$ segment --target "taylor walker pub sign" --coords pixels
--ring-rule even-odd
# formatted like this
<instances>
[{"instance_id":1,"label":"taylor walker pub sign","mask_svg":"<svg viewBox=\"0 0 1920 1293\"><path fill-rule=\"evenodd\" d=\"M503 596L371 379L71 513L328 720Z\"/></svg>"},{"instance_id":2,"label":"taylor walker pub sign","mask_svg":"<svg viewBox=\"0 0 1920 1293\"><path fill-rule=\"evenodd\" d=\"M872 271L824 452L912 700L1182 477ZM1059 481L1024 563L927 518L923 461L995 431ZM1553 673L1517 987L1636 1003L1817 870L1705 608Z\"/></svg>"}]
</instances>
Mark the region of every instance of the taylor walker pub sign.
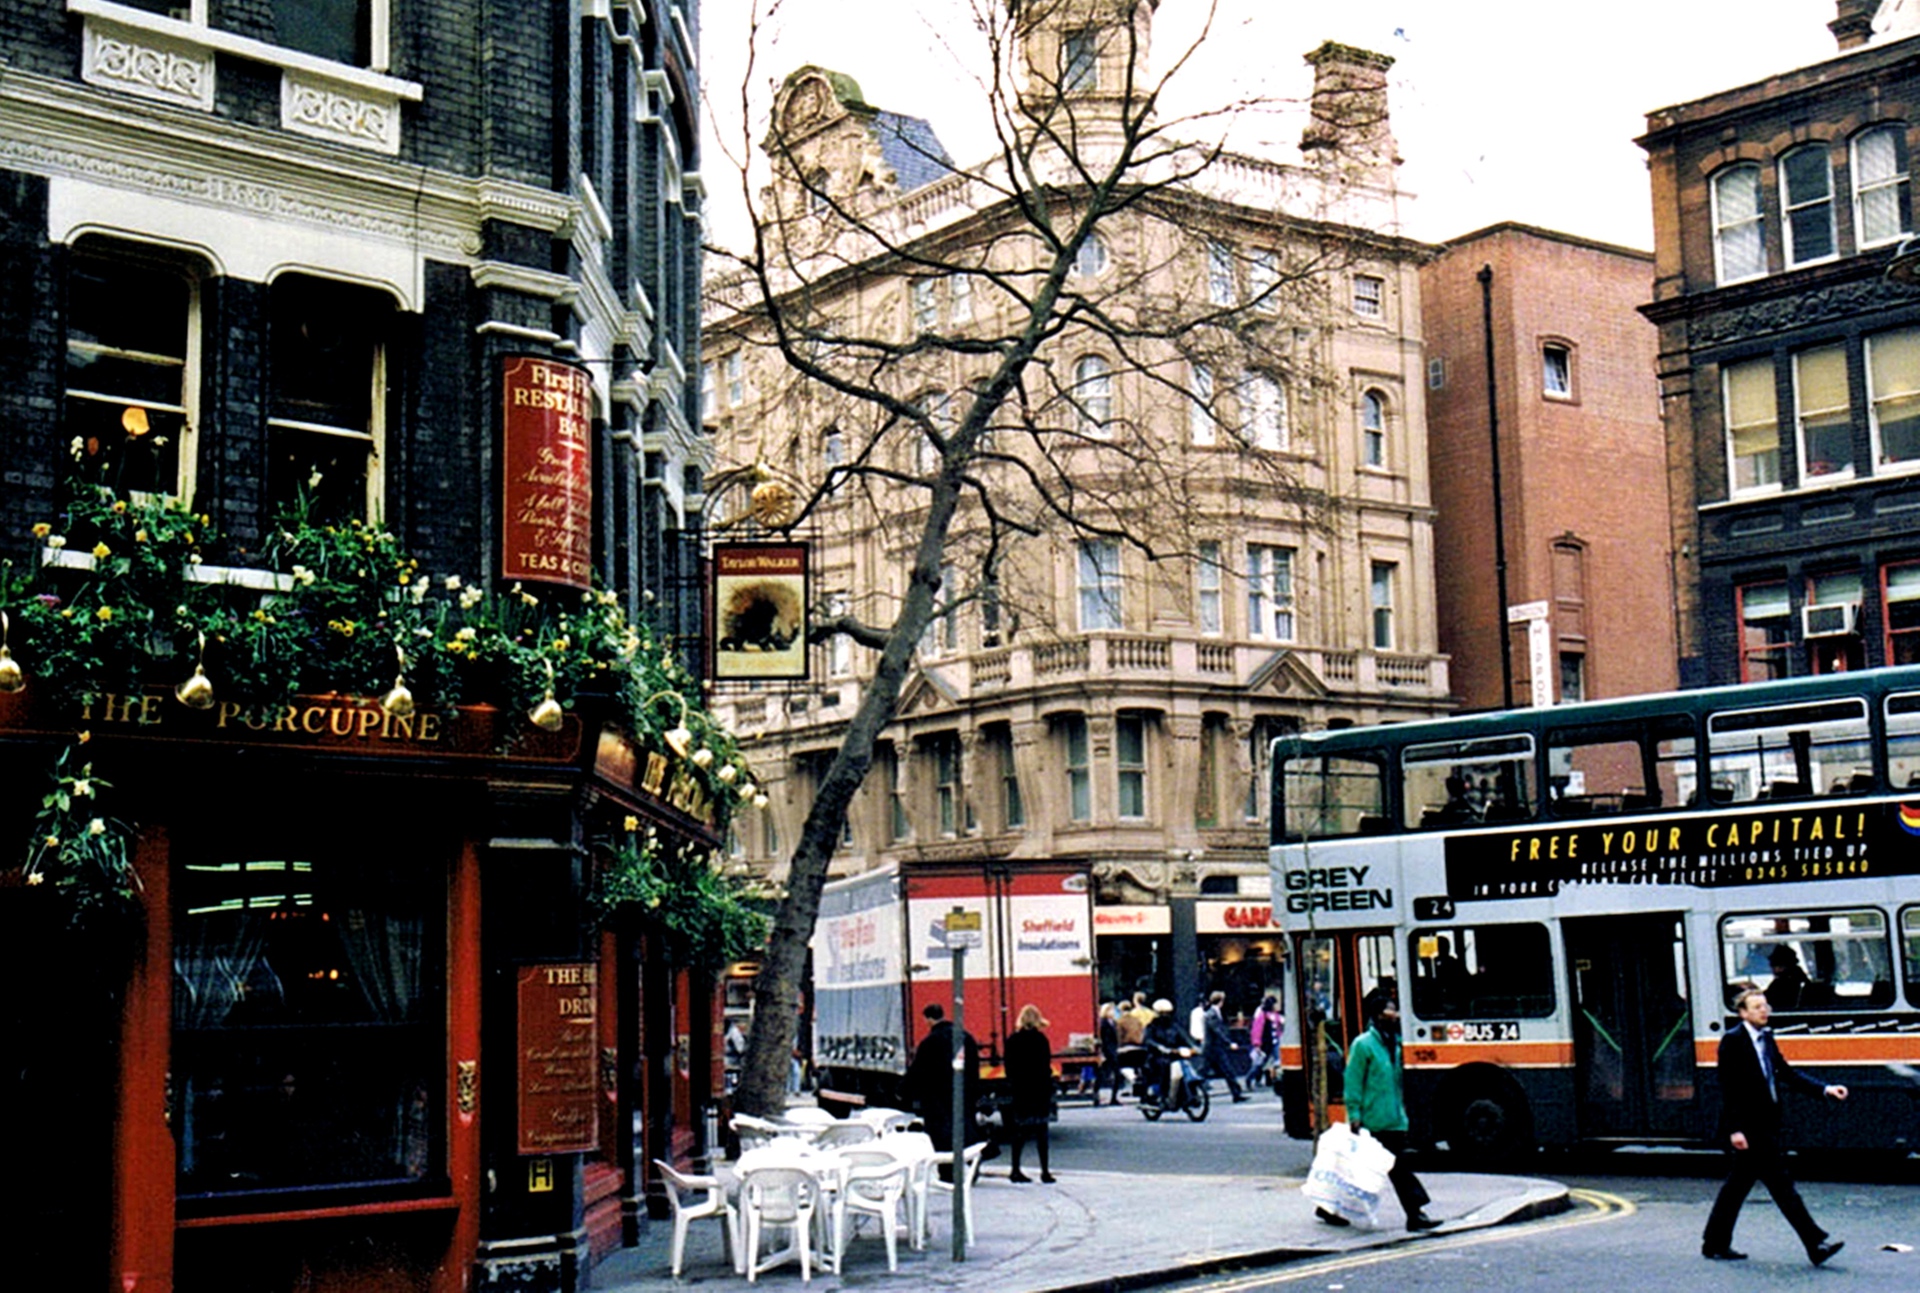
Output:
<instances>
[{"instance_id":1,"label":"taylor walker pub sign","mask_svg":"<svg viewBox=\"0 0 1920 1293\"><path fill-rule=\"evenodd\" d=\"M1445 847L1447 894L1458 902L1557 895L1564 886L1587 884L1673 884L1707 888L1920 874L1920 804L1877 803L1828 806L1816 804L1744 814L1721 814L1464 835L1448 838Z\"/></svg>"}]
</instances>

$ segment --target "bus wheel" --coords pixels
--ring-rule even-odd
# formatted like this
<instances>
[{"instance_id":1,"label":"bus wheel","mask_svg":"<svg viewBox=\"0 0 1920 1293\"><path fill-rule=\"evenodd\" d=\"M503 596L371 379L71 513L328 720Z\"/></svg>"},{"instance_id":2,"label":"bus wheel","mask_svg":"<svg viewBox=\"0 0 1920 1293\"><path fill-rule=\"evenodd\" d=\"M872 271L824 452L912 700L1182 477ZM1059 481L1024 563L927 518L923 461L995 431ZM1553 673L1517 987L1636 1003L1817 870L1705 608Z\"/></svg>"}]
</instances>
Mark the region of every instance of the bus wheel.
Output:
<instances>
[{"instance_id":1,"label":"bus wheel","mask_svg":"<svg viewBox=\"0 0 1920 1293\"><path fill-rule=\"evenodd\" d=\"M1471 1154L1480 1159L1499 1161L1516 1157L1532 1145L1531 1115L1519 1090L1488 1083L1468 1087L1460 1093L1449 1121L1446 1139L1450 1150Z\"/></svg>"}]
</instances>

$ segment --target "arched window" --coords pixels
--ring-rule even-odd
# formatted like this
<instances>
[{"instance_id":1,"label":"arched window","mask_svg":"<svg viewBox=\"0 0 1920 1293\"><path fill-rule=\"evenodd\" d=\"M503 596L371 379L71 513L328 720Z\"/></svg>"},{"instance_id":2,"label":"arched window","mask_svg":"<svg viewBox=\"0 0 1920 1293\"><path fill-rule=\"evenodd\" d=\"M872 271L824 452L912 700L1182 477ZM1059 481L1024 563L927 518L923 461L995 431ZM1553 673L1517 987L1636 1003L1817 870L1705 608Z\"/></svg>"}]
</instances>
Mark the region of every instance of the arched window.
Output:
<instances>
[{"instance_id":1,"label":"arched window","mask_svg":"<svg viewBox=\"0 0 1920 1293\"><path fill-rule=\"evenodd\" d=\"M1368 390L1362 396L1360 410L1362 462L1368 467L1381 468L1387 466L1386 445L1386 429L1387 411L1385 398L1378 390Z\"/></svg>"},{"instance_id":2,"label":"arched window","mask_svg":"<svg viewBox=\"0 0 1920 1293\"><path fill-rule=\"evenodd\" d=\"M1112 416L1111 366L1106 359L1098 355L1087 355L1075 364L1072 396L1077 412L1078 428L1086 434L1103 437L1107 435Z\"/></svg>"},{"instance_id":3,"label":"arched window","mask_svg":"<svg viewBox=\"0 0 1920 1293\"><path fill-rule=\"evenodd\" d=\"M1104 242L1097 233L1090 233L1077 251L1073 265L1074 277L1091 279L1103 273L1109 263L1108 252Z\"/></svg>"},{"instance_id":4,"label":"arched window","mask_svg":"<svg viewBox=\"0 0 1920 1293\"><path fill-rule=\"evenodd\" d=\"M1867 130L1854 138L1851 149L1855 236L1858 247L1864 248L1895 240L1908 233L1911 227L1908 164L1904 126L1883 126Z\"/></svg>"},{"instance_id":5,"label":"arched window","mask_svg":"<svg viewBox=\"0 0 1920 1293\"><path fill-rule=\"evenodd\" d=\"M1759 166L1741 164L1715 177L1712 187L1712 208L1717 283L1725 284L1759 276L1766 272L1766 260Z\"/></svg>"},{"instance_id":6,"label":"arched window","mask_svg":"<svg viewBox=\"0 0 1920 1293\"><path fill-rule=\"evenodd\" d=\"M1780 190L1786 236L1786 264L1795 266L1831 258L1835 253L1831 169L1826 144L1813 144L1789 152L1780 161Z\"/></svg>"}]
</instances>

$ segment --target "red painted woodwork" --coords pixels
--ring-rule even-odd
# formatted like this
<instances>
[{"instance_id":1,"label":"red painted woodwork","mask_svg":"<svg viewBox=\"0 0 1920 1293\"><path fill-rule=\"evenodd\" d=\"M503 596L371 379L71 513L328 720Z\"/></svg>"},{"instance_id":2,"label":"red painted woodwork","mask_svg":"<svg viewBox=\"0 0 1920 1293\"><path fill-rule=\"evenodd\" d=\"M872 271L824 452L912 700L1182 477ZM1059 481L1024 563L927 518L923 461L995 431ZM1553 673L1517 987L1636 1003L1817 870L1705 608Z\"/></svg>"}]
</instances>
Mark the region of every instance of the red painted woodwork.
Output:
<instances>
[{"instance_id":1,"label":"red painted woodwork","mask_svg":"<svg viewBox=\"0 0 1920 1293\"><path fill-rule=\"evenodd\" d=\"M142 886L147 917L145 950L132 972L123 1003L120 1042L121 1069L116 1089L111 1269L123 1293L172 1293L176 1150L167 1121L168 1079L171 1027L172 948L168 842L163 828L147 828L135 840L132 863Z\"/></svg>"}]
</instances>

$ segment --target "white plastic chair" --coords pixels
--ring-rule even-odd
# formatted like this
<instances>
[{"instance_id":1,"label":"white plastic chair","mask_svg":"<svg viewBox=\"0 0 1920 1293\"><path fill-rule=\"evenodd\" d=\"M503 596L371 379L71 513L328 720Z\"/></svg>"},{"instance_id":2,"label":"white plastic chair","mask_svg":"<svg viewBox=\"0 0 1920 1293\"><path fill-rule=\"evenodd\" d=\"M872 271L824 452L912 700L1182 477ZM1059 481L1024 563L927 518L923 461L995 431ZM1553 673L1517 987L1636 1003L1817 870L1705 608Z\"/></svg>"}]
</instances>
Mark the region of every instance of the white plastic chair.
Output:
<instances>
[{"instance_id":1,"label":"white plastic chair","mask_svg":"<svg viewBox=\"0 0 1920 1293\"><path fill-rule=\"evenodd\" d=\"M855 1112L850 1119L873 1127L875 1131L883 1135L909 1129L920 1121L919 1115L896 1109L877 1107L866 1107Z\"/></svg>"},{"instance_id":2,"label":"white plastic chair","mask_svg":"<svg viewBox=\"0 0 1920 1293\"><path fill-rule=\"evenodd\" d=\"M962 1153L962 1169L965 1173L968 1186L968 1199L972 1198L987 1143L983 1141L966 1146ZM929 1190L955 1194L955 1182L940 1179L937 1172L939 1166L953 1164L952 1152L935 1151L930 1161ZM966 1245L971 1246L975 1240L970 1208L963 1210L958 1207L956 1194L956 1225L962 1226Z\"/></svg>"},{"instance_id":3,"label":"white plastic chair","mask_svg":"<svg viewBox=\"0 0 1920 1293\"><path fill-rule=\"evenodd\" d=\"M801 1105L786 1109L782 1116L783 1120L792 1127L823 1127L835 1124L840 1121L830 1113L815 1106Z\"/></svg>"},{"instance_id":4,"label":"white plastic chair","mask_svg":"<svg viewBox=\"0 0 1920 1293\"><path fill-rule=\"evenodd\" d=\"M820 1186L813 1172L799 1166L766 1166L744 1171L741 1178L740 1209L742 1218L745 1270L749 1283L755 1282L758 1274L796 1256L801 1266L803 1282L810 1282L813 1257L812 1231L820 1197ZM792 1238L790 1246L761 1260L760 1240L768 1226L790 1229Z\"/></svg>"},{"instance_id":5,"label":"white plastic chair","mask_svg":"<svg viewBox=\"0 0 1920 1293\"><path fill-rule=\"evenodd\" d=\"M875 1128L863 1122L845 1120L823 1128L813 1142L816 1148L824 1151L847 1148L871 1142L877 1138L878 1133Z\"/></svg>"},{"instance_id":6,"label":"white plastic chair","mask_svg":"<svg viewBox=\"0 0 1920 1293\"><path fill-rule=\"evenodd\" d=\"M931 1233L929 1201L930 1183L934 1175L935 1158L939 1156L929 1135L923 1131L896 1131L885 1136L880 1143L911 1165L908 1196L911 1218L912 1246L917 1251L925 1247Z\"/></svg>"},{"instance_id":7,"label":"white plastic chair","mask_svg":"<svg viewBox=\"0 0 1920 1293\"><path fill-rule=\"evenodd\" d=\"M673 1217L673 1228L670 1252L671 1276L677 1279L682 1274L686 1240L690 1225L694 1220L716 1217L724 1221L725 1249L731 1263L739 1250L735 1214L726 1202L722 1185L714 1176L683 1174L663 1160L655 1159L653 1164L666 1184ZM704 1192L704 1200L695 1198Z\"/></svg>"},{"instance_id":8,"label":"white plastic chair","mask_svg":"<svg viewBox=\"0 0 1920 1293\"><path fill-rule=\"evenodd\" d=\"M909 1192L914 1164L881 1147L842 1150L839 1155L847 1165L834 1205L834 1249L837 1262L843 1259L846 1248L862 1217L875 1217L881 1222L890 1273L897 1272L897 1235L903 1224L900 1205ZM909 1227L912 1210L909 1204Z\"/></svg>"}]
</instances>

